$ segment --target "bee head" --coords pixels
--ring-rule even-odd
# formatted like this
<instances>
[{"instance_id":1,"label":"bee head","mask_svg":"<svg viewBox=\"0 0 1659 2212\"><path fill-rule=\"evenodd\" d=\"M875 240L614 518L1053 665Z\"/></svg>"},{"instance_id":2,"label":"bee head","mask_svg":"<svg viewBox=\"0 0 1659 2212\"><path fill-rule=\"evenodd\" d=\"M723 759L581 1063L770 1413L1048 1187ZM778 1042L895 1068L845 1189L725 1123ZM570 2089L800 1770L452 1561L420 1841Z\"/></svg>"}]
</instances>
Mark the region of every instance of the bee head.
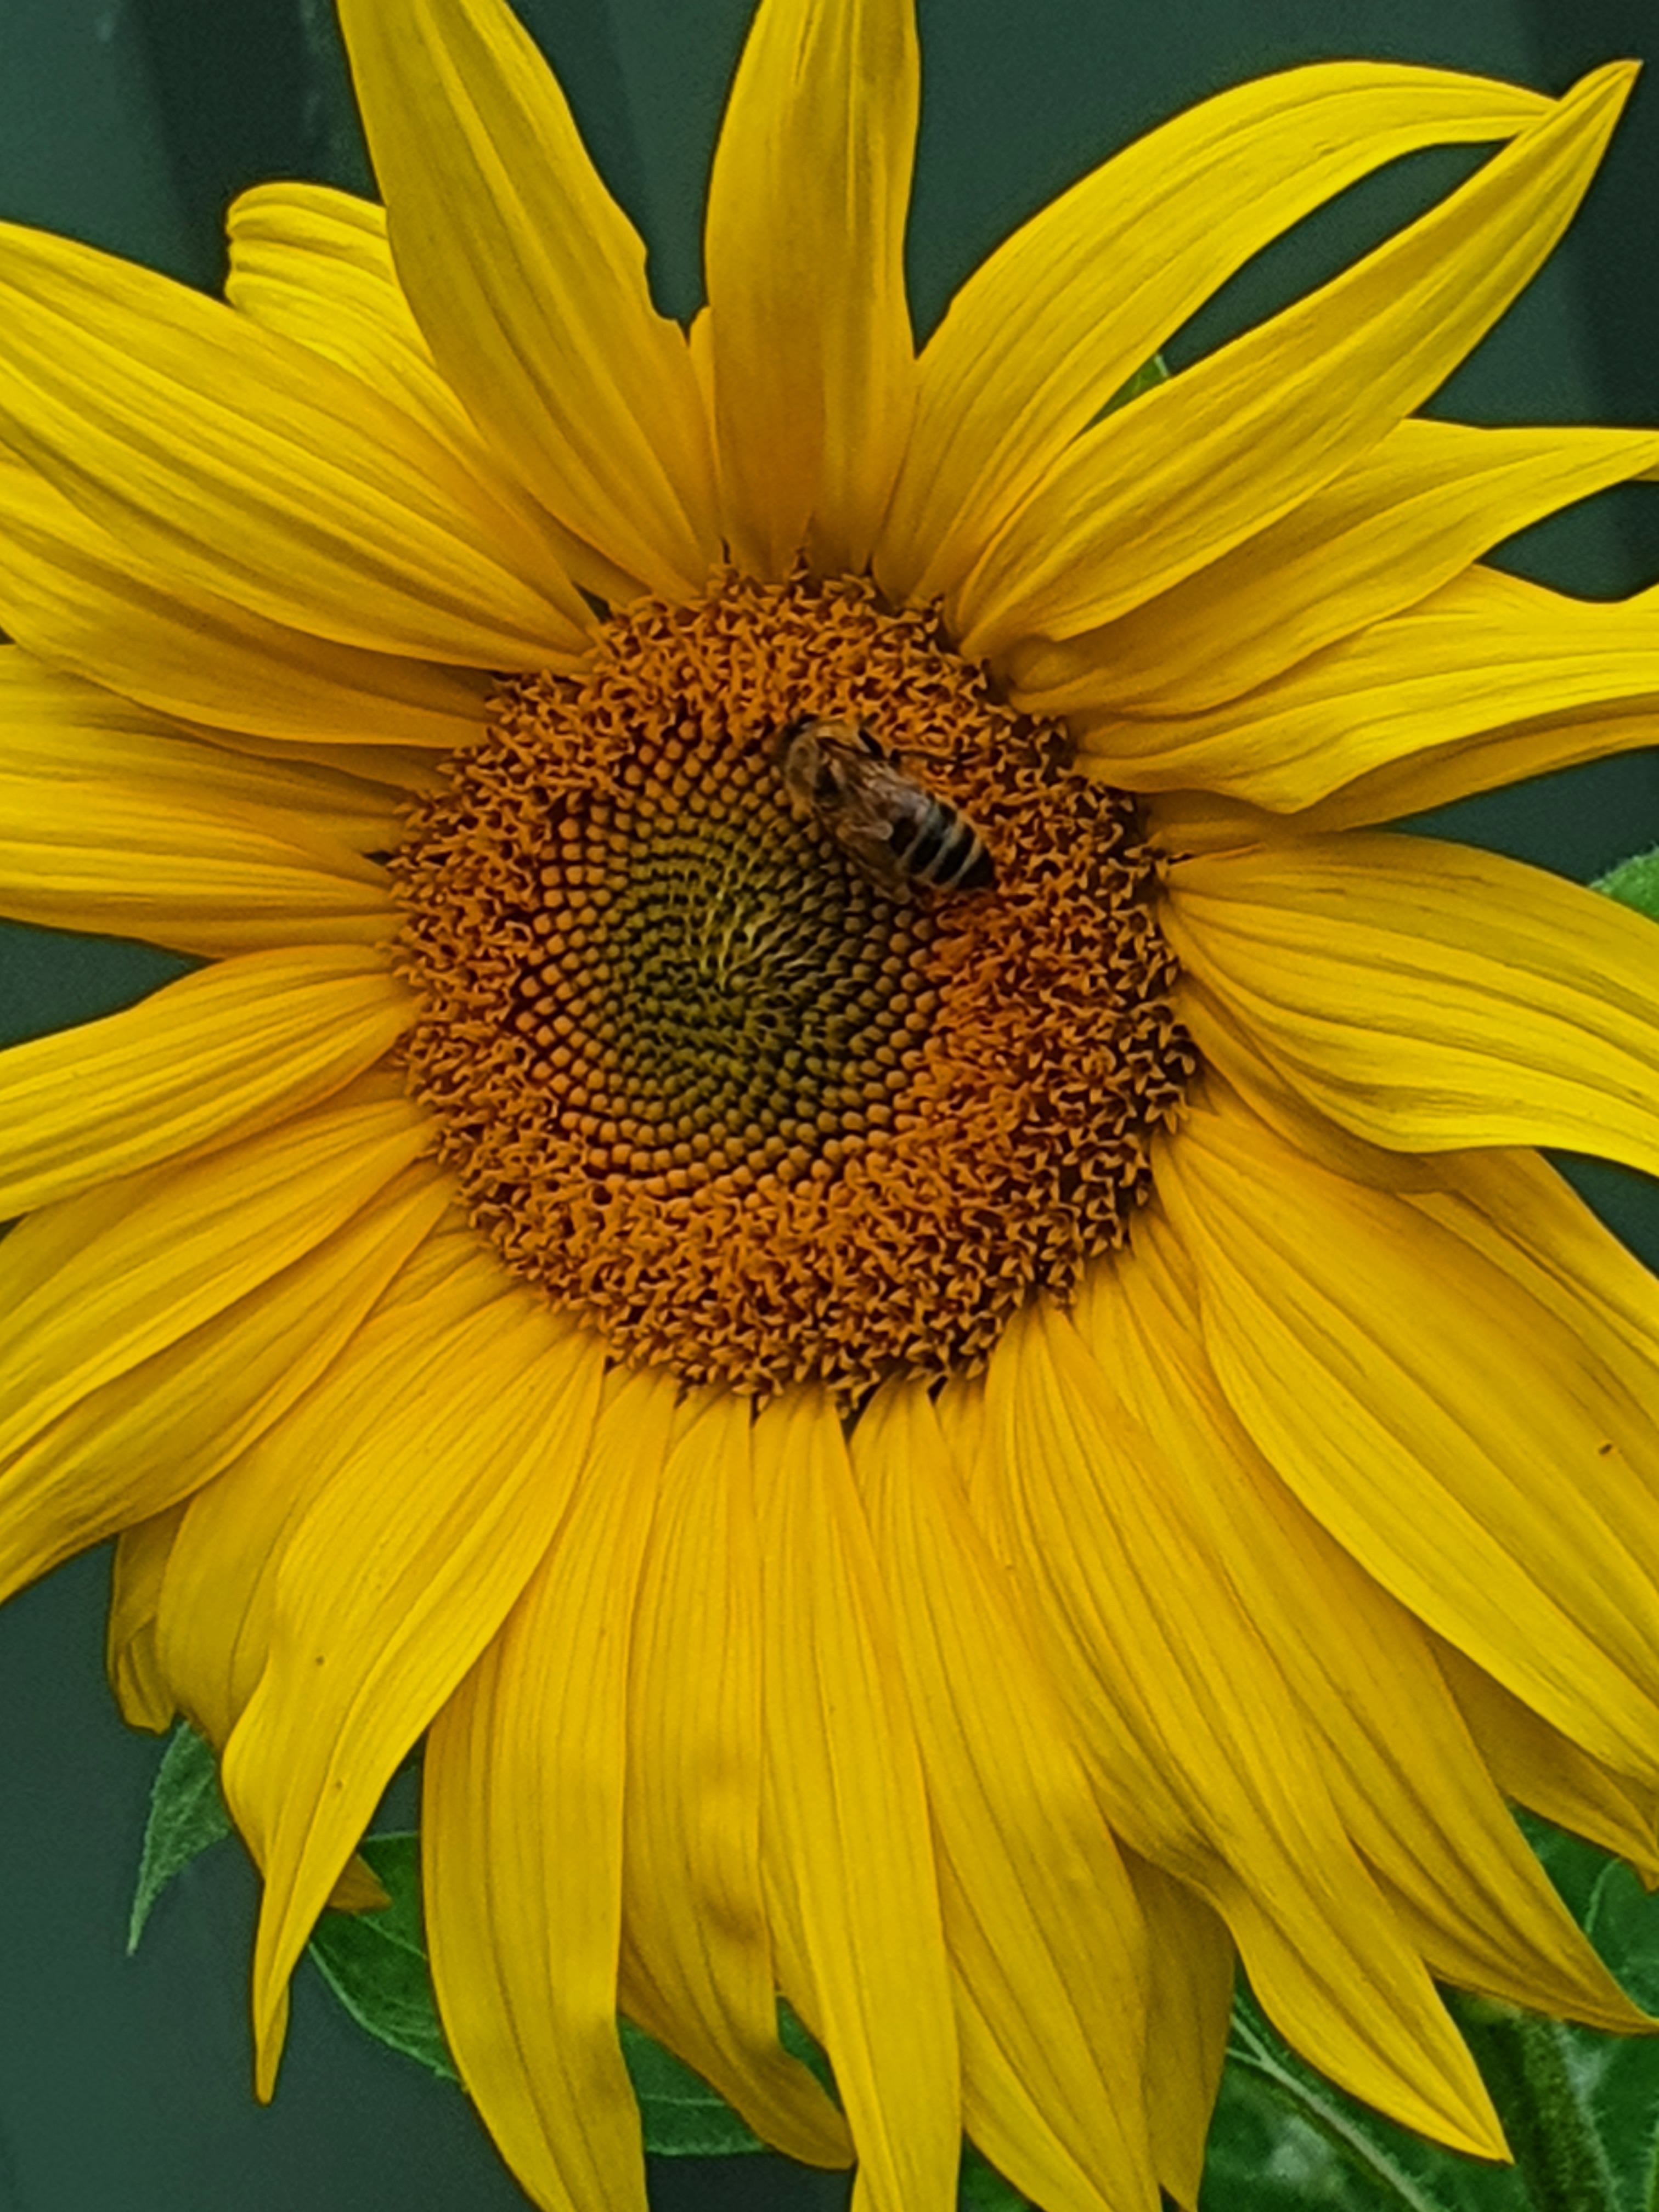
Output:
<instances>
[{"instance_id":1,"label":"bee head","mask_svg":"<svg viewBox=\"0 0 1659 2212\"><path fill-rule=\"evenodd\" d=\"M815 718L802 714L781 726L775 734L772 747L772 764L781 770L787 762L796 740L810 726Z\"/></svg>"}]
</instances>

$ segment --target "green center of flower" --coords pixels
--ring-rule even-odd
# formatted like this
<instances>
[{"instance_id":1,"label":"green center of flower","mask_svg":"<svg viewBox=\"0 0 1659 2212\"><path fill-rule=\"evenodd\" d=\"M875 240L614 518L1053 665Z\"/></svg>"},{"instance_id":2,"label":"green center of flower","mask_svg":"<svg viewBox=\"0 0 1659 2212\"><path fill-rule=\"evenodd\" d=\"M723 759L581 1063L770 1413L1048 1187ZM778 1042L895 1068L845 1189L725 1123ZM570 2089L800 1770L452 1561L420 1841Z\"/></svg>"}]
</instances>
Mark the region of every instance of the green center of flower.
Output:
<instances>
[{"instance_id":1,"label":"green center of flower","mask_svg":"<svg viewBox=\"0 0 1659 2212\"><path fill-rule=\"evenodd\" d=\"M447 788L418 805L397 861L403 967L423 1001L407 1051L411 1086L433 1109L473 1216L512 1267L587 1317L620 1354L757 1395L810 1377L853 1398L890 1373L971 1370L1032 1290L1070 1297L1088 1260L1118 1244L1148 1187L1151 1138L1177 1114L1194 1059L1168 1004L1176 969L1152 915L1153 871L1131 799L1074 773L1062 732L1002 707L924 613L888 613L862 583L760 585L730 577L691 606L644 603L614 618L586 676L513 678L498 695L483 742L453 762ZM975 836L995 867L994 888L944 888L977 880Z\"/></svg>"}]
</instances>

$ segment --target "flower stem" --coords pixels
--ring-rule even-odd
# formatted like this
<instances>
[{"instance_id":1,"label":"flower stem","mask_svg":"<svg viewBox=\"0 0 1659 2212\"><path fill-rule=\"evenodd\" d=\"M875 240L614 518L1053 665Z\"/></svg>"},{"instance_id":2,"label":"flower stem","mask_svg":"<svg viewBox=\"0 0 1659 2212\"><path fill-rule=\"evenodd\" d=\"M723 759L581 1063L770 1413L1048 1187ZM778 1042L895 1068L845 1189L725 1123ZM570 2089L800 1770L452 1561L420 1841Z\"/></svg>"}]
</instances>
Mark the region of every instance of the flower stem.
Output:
<instances>
[{"instance_id":1,"label":"flower stem","mask_svg":"<svg viewBox=\"0 0 1659 2212\"><path fill-rule=\"evenodd\" d=\"M1568 2033L1559 2024L1489 2000L1467 1997L1456 1998L1454 2008L1502 2120L1520 2179L1534 2212L1616 2212L1620 2199L1588 2093L1575 2073Z\"/></svg>"}]
</instances>

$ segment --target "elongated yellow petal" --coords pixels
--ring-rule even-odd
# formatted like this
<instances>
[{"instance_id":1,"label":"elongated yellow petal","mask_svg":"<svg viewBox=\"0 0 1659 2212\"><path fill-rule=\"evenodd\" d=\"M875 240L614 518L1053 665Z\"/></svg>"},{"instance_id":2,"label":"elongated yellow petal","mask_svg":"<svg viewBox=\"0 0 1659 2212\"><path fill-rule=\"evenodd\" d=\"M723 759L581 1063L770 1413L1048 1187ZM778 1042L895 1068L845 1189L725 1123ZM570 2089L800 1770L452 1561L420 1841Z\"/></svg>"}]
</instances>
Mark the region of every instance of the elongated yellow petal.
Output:
<instances>
[{"instance_id":1,"label":"elongated yellow petal","mask_svg":"<svg viewBox=\"0 0 1659 2212\"><path fill-rule=\"evenodd\" d=\"M90 517L185 586L222 594L274 622L358 647L493 668L572 665L585 649L587 612L552 558L419 426L344 370L173 281L88 247L12 226L0 226L0 437Z\"/></svg>"},{"instance_id":2,"label":"elongated yellow petal","mask_svg":"<svg viewBox=\"0 0 1659 2212\"><path fill-rule=\"evenodd\" d=\"M1262 2002L1287 2039L1357 2095L1435 2138L1490 2156L1501 2154L1502 2137L1479 2077L1401 1925L1345 1834L1285 1680L1257 1636L1239 1595L1151 1444L1059 1312L1033 1308L1002 1339L990 1368L989 1411L1001 1473L1023 1539L1023 1575L1033 1586L1031 1617L1068 1699L1085 1718L1095 1783L1115 1827L1137 1850L1194 1888L1225 1917Z\"/></svg>"},{"instance_id":3,"label":"elongated yellow petal","mask_svg":"<svg viewBox=\"0 0 1659 2212\"><path fill-rule=\"evenodd\" d=\"M641 587L529 497L510 455L505 464L482 436L455 392L443 380L398 283L387 240L385 211L379 204L325 186L288 182L258 186L239 196L226 218L231 253L225 295L240 313L315 349L394 400L457 458L465 470L530 531L551 544L562 569L586 589L614 604L637 596Z\"/></svg>"},{"instance_id":4,"label":"elongated yellow petal","mask_svg":"<svg viewBox=\"0 0 1659 2212\"><path fill-rule=\"evenodd\" d=\"M858 2212L942 2212L954 2203L961 2129L958 2058L927 1798L884 1594L852 1481L837 1418L828 1395L805 1389L774 1402L755 1422L754 1450L761 1538L765 1760L762 1841L787 1995L828 2051L858 2155Z\"/></svg>"},{"instance_id":5,"label":"elongated yellow petal","mask_svg":"<svg viewBox=\"0 0 1659 2212\"><path fill-rule=\"evenodd\" d=\"M425 1756L422 1826L425 1914L437 2001L459 2070L501 2153L536 2203L560 2212L646 2205L640 2118L616 2033L629 1651L636 1590L674 1410L674 1378L641 1372L610 1395L597 1421L570 1511L504 1623L433 1724Z\"/></svg>"},{"instance_id":6,"label":"elongated yellow petal","mask_svg":"<svg viewBox=\"0 0 1659 2212\"><path fill-rule=\"evenodd\" d=\"M1206 1021L1205 994L1231 1008L1291 1085L1337 1124L1383 1147L1432 1152L1482 1146L1553 1145L1659 1171L1659 979L1652 924L1610 901L1519 863L1437 840L1377 834L1294 841L1262 850L1191 860L1170 871L1166 933L1200 989L1182 995L1183 1014L1201 1048L1228 1073L1225 1036Z\"/></svg>"},{"instance_id":7,"label":"elongated yellow petal","mask_svg":"<svg viewBox=\"0 0 1659 2212\"><path fill-rule=\"evenodd\" d=\"M629 1747L621 2008L708 2079L767 2142L809 2164L846 2165L853 2155L844 2124L814 2079L778 2044L775 1975L761 1870L762 1700L759 1574L748 1405L726 1393L705 1393L669 1459L639 1594L628 1699Z\"/></svg>"},{"instance_id":8,"label":"elongated yellow petal","mask_svg":"<svg viewBox=\"0 0 1659 2212\"><path fill-rule=\"evenodd\" d=\"M1127 1848L1122 1856L1146 1927L1151 1986L1146 2076L1158 2089L1149 2100L1149 2119L1159 2182L1187 2212L1196 2212L1210 2124L1221 2080L1231 2025L1237 1954L1224 1922L1195 1893Z\"/></svg>"},{"instance_id":9,"label":"elongated yellow petal","mask_svg":"<svg viewBox=\"0 0 1659 2212\"><path fill-rule=\"evenodd\" d=\"M1486 331L1548 254L1588 185L1634 76L1631 65L1615 64L1594 73L1437 208L1304 301L1078 437L985 555L946 609L969 657L995 656L1025 635L1066 637L1123 614L1267 527L1356 460L1426 398Z\"/></svg>"},{"instance_id":10,"label":"elongated yellow petal","mask_svg":"<svg viewBox=\"0 0 1659 2212\"><path fill-rule=\"evenodd\" d=\"M1436 1656L1497 1783L1508 1796L1632 1863L1647 1881L1659 1881L1659 1853L1650 1803L1645 1814L1638 1808L1638 1792L1549 1724L1455 1647L1435 1638Z\"/></svg>"},{"instance_id":11,"label":"elongated yellow petal","mask_svg":"<svg viewBox=\"0 0 1659 2212\"><path fill-rule=\"evenodd\" d=\"M1412 757L1357 778L1290 821L1239 799L1185 790L1150 794L1144 809L1151 838L1161 849L1188 854L1228 851L1274 839L1286 830L1313 836L1386 823L1562 769L1651 747L1659 733L1659 720L1650 708L1544 720Z\"/></svg>"},{"instance_id":12,"label":"elongated yellow petal","mask_svg":"<svg viewBox=\"0 0 1659 2212\"><path fill-rule=\"evenodd\" d=\"M362 854L387 851L401 836L396 790L337 767L289 757L258 757L207 739L129 698L44 665L20 647L0 647L0 773L73 786L92 778L169 792L189 805L205 799L287 819L293 829L320 833Z\"/></svg>"},{"instance_id":13,"label":"elongated yellow petal","mask_svg":"<svg viewBox=\"0 0 1659 2212\"><path fill-rule=\"evenodd\" d=\"M121 1178L27 1218L0 1246L0 1306L9 1322L0 1365L0 1455L9 1455L89 1391L177 1341L329 1237L432 1141L430 1118L410 1101L332 1103L193 1164Z\"/></svg>"},{"instance_id":14,"label":"elongated yellow petal","mask_svg":"<svg viewBox=\"0 0 1659 2212\"><path fill-rule=\"evenodd\" d=\"M1125 719L1188 716L1254 691L1311 655L1423 600L1513 532L1596 490L1633 477L1659 457L1659 441L1651 433L1564 428L1486 429L1414 418L1401 422L1370 453L1270 526L1121 618L1054 646L1039 641L1010 657L1009 696L1029 711L1071 716L1091 758L1107 761ZM1123 741L1132 759L1152 754L1161 771L1174 774L1143 731L1132 726ZM1242 784L1236 757L1229 755L1227 787L1259 799L1258 781ZM1180 726L1166 736L1181 748ZM1244 708L1247 723L1262 709Z\"/></svg>"},{"instance_id":15,"label":"elongated yellow petal","mask_svg":"<svg viewBox=\"0 0 1659 2212\"><path fill-rule=\"evenodd\" d=\"M919 104L919 59L911 0L761 0L732 86L711 172L706 234L710 356L726 531L739 563L768 578L783 578L803 544L822 574L863 569L903 453L914 403L914 359L902 258Z\"/></svg>"},{"instance_id":16,"label":"elongated yellow petal","mask_svg":"<svg viewBox=\"0 0 1659 2212\"><path fill-rule=\"evenodd\" d=\"M1627 1533L1652 1515L1652 1500L1606 1445L1600 1406L1579 1395L1588 1358L1569 1333L1516 1283L1403 1199L1339 1180L1288 1148L1238 1107L1195 1114L1160 1158L1158 1187L1199 1274L1205 1340L1218 1380L1246 1428L1290 1489L1386 1589L1590 1753L1651 1785L1659 1774L1659 1613L1650 1547L1632 1547ZM1561 1541L1561 1497L1572 1497L1572 1542Z\"/></svg>"},{"instance_id":17,"label":"elongated yellow petal","mask_svg":"<svg viewBox=\"0 0 1659 2212\"><path fill-rule=\"evenodd\" d=\"M419 1372L404 1371L395 1402L382 1402L374 1429L325 1454L329 1474L289 1534L277 1575L265 1669L228 1744L221 1775L228 1804L266 1878L252 1972L257 2085L269 2097L280 2051L287 1983L317 1917L398 1764L499 1629L557 1528L590 1437L604 1358L597 1338L554 1318L538 1297L516 1290L432 1341Z\"/></svg>"},{"instance_id":18,"label":"elongated yellow petal","mask_svg":"<svg viewBox=\"0 0 1659 2212\"><path fill-rule=\"evenodd\" d=\"M200 1489L293 1406L333 1359L446 1202L445 1188L430 1169L417 1168L398 1177L343 1226L228 1304L89 1389L6 1454L0 1468L7 1538L0 1551L0 1582L9 1592L76 1552Z\"/></svg>"},{"instance_id":19,"label":"elongated yellow petal","mask_svg":"<svg viewBox=\"0 0 1659 2212\"><path fill-rule=\"evenodd\" d=\"M1508 137L1548 112L1540 97L1503 84L1432 70L1346 61L1289 70L1227 90L1155 130L1108 161L1026 222L964 283L921 356L916 426L875 562L878 579L893 597L924 599L951 590L1074 437L1199 305L1273 238L1362 175L1419 146Z\"/></svg>"},{"instance_id":20,"label":"elongated yellow petal","mask_svg":"<svg viewBox=\"0 0 1659 2212\"><path fill-rule=\"evenodd\" d=\"M1625 1384L1634 1404L1659 1411L1659 1280L1636 1259L1548 1163L1532 1152L1458 1153L1440 1162L1442 1188L1421 1193L1414 1200L1422 1210L1493 1260L1563 1321Z\"/></svg>"},{"instance_id":21,"label":"elongated yellow petal","mask_svg":"<svg viewBox=\"0 0 1659 2212\"><path fill-rule=\"evenodd\" d=\"M1382 1881L1436 1976L1510 2002L1626 2032L1642 2021L1596 1958L1523 1842L1450 1698L1420 1624L1356 1565L1279 1482L1227 1407L1202 1351L1196 1315L1177 1275L1167 1220L1150 1212L1137 1218L1133 1259L1096 1272L1079 1328L1163 1453L1168 1470L1228 1570L1256 1627L1279 1664L1322 1749L1319 1763L1346 1830Z\"/></svg>"},{"instance_id":22,"label":"elongated yellow petal","mask_svg":"<svg viewBox=\"0 0 1659 2212\"><path fill-rule=\"evenodd\" d=\"M1256 693L1209 712L1172 718L1079 715L1079 757L1088 769L1140 791L1197 787L1281 813L1306 809L1296 826L1315 830L1386 818L1417 805L1412 771L1444 775L1435 757L1445 748L1474 746L1515 725L1548 717L1562 728L1538 733L1559 749L1538 756L1540 768L1592 755L1570 750L1571 734L1595 715L1636 707L1659 692L1659 591L1608 605L1577 601L1490 568L1474 567L1413 606L1310 657ZM1341 788L1365 777L1383 802L1357 810ZM1484 787L1465 766L1461 785L1437 787L1452 794ZM1501 753L1489 781L1507 780Z\"/></svg>"},{"instance_id":23,"label":"elongated yellow petal","mask_svg":"<svg viewBox=\"0 0 1659 2212\"><path fill-rule=\"evenodd\" d=\"M1034 1658L992 1557L969 1521L925 1390L890 1386L860 1418L852 1452L893 1609L894 1626L927 1780L963 2063L963 2119L969 2136L1018 2190L1054 2212L1122 2212L1158 2203L1145 2106L1163 2085L1143 2083L1149 1970L1139 1905L1079 1758L1057 1691Z\"/></svg>"},{"instance_id":24,"label":"elongated yellow petal","mask_svg":"<svg viewBox=\"0 0 1659 2212\"><path fill-rule=\"evenodd\" d=\"M90 777L75 783L70 804L65 784L0 770L0 911L16 920L123 936L209 956L301 944L377 944L390 937L397 921L381 867L295 820L228 804L214 805L153 793L146 786Z\"/></svg>"},{"instance_id":25,"label":"elongated yellow petal","mask_svg":"<svg viewBox=\"0 0 1659 2212\"><path fill-rule=\"evenodd\" d=\"M397 1404L434 1342L502 1296L502 1270L494 1255L465 1223L437 1230L386 1286L368 1318L345 1315L332 1359L295 1400L288 1415L191 1498L168 1562L157 1620L157 1654L165 1679L195 1727L222 1747L264 1670L276 1578L288 1541L344 1451L367 1448L387 1407Z\"/></svg>"},{"instance_id":26,"label":"elongated yellow petal","mask_svg":"<svg viewBox=\"0 0 1659 2212\"><path fill-rule=\"evenodd\" d=\"M29 1042L0 1055L0 1218L10 1218L135 1170L240 1139L320 1103L386 1054L414 1013L414 1000L375 953L353 947L246 954L177 980L137 1006L76 1029Z\"/></svg>"},{"instance_id":27,"label":"elongated yellow petal","mask_svg":"<svg viewBox=\"0 0 1659 2212\"><path fill-rule=\"evenodd\" d=\"M450 668L323 639L235 605L219 592L168 574L164 563L145 559L40 476L0 455L0 619L16 641L46 662L113 688L169 714L285 741L451 749L471 743L480 728L490 680L482 672Z\"/></svg>"},{"instance_id":28,"label":"elongated yellow petal","mask_svg":"<svg viewBox=\"0 0 1659 2212\"><path fill-rule=\"evenodd\" d=\"M702 586L719 554L711 454L684 335L650 304L642 242L593 169L558 84L503 0L415 0L392 15L377 0L344 0L340 14L373 161L386 203L397 276L441 374L481 429L544 507L622 570L674 598Z\"/></svg>"},{"instance_id":29,"label":"elongated yellow petal","mask_svg":"<svg viewBox=\"0 0 1659 2212\"><path fill-rule=\"evenodd\" d=\"M187 1504L184 1500L124 1529L116 1542L106 1645L106 1671L123 1717L129 1725L161 1735L171 1728L178 1708L160 1663L156 1629L160 1597L167 1565Z\"/></svg>"},{"instance_id":30,"label":"elongated yellow petal","mask_svg":"<svg viewBox=\"0 0 1659 2212\"><path fill-rule=\"evenodd\" d=\"M1612 711L1567 715L1420 755L1358 778L1303 817L1308 830L1316 832L1385 823L1556 770L1648 748L1659 734L1659 722L1650 707L1630 712Z\"/></svg>"}]
</instances>

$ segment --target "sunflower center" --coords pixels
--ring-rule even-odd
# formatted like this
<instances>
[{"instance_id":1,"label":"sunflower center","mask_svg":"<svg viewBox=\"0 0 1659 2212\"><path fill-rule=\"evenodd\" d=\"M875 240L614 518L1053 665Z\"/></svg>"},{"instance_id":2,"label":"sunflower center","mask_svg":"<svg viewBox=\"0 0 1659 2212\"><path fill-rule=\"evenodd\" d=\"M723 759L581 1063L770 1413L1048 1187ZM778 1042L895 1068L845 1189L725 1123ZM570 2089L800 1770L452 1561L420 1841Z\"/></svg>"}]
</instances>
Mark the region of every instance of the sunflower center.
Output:
<instances>
[{"instance_id":1,"label":"sunflower center","mask_svg":"<svg viewBox=\"0 0 1659 2212\"><path fill-rule=\"evenodd\" d=\"M1088 1261L1118 1244L1148 1187L1151 1138L1178 1112L1194 1058L1168 1003L1176 969L1153 916L1153 870L1130 798L1074 774L1064 732L996 702L981 671L955 656L931 614L886 611L863 582L761 584L726 576L696 605L640 604L612 618L586 675L514 678L498 693L483 742L452 762L447 788L418 805L394 867L402 908L401 963L423 1004L407 1048L411 1087L434 1110L473 1218L514 1269L585 1316L620 1354L758 1395L813 1378L852 1398L889 1374L971 1371L1034 1290L1070 1297Z\"/></svg>"}]
</instances>

